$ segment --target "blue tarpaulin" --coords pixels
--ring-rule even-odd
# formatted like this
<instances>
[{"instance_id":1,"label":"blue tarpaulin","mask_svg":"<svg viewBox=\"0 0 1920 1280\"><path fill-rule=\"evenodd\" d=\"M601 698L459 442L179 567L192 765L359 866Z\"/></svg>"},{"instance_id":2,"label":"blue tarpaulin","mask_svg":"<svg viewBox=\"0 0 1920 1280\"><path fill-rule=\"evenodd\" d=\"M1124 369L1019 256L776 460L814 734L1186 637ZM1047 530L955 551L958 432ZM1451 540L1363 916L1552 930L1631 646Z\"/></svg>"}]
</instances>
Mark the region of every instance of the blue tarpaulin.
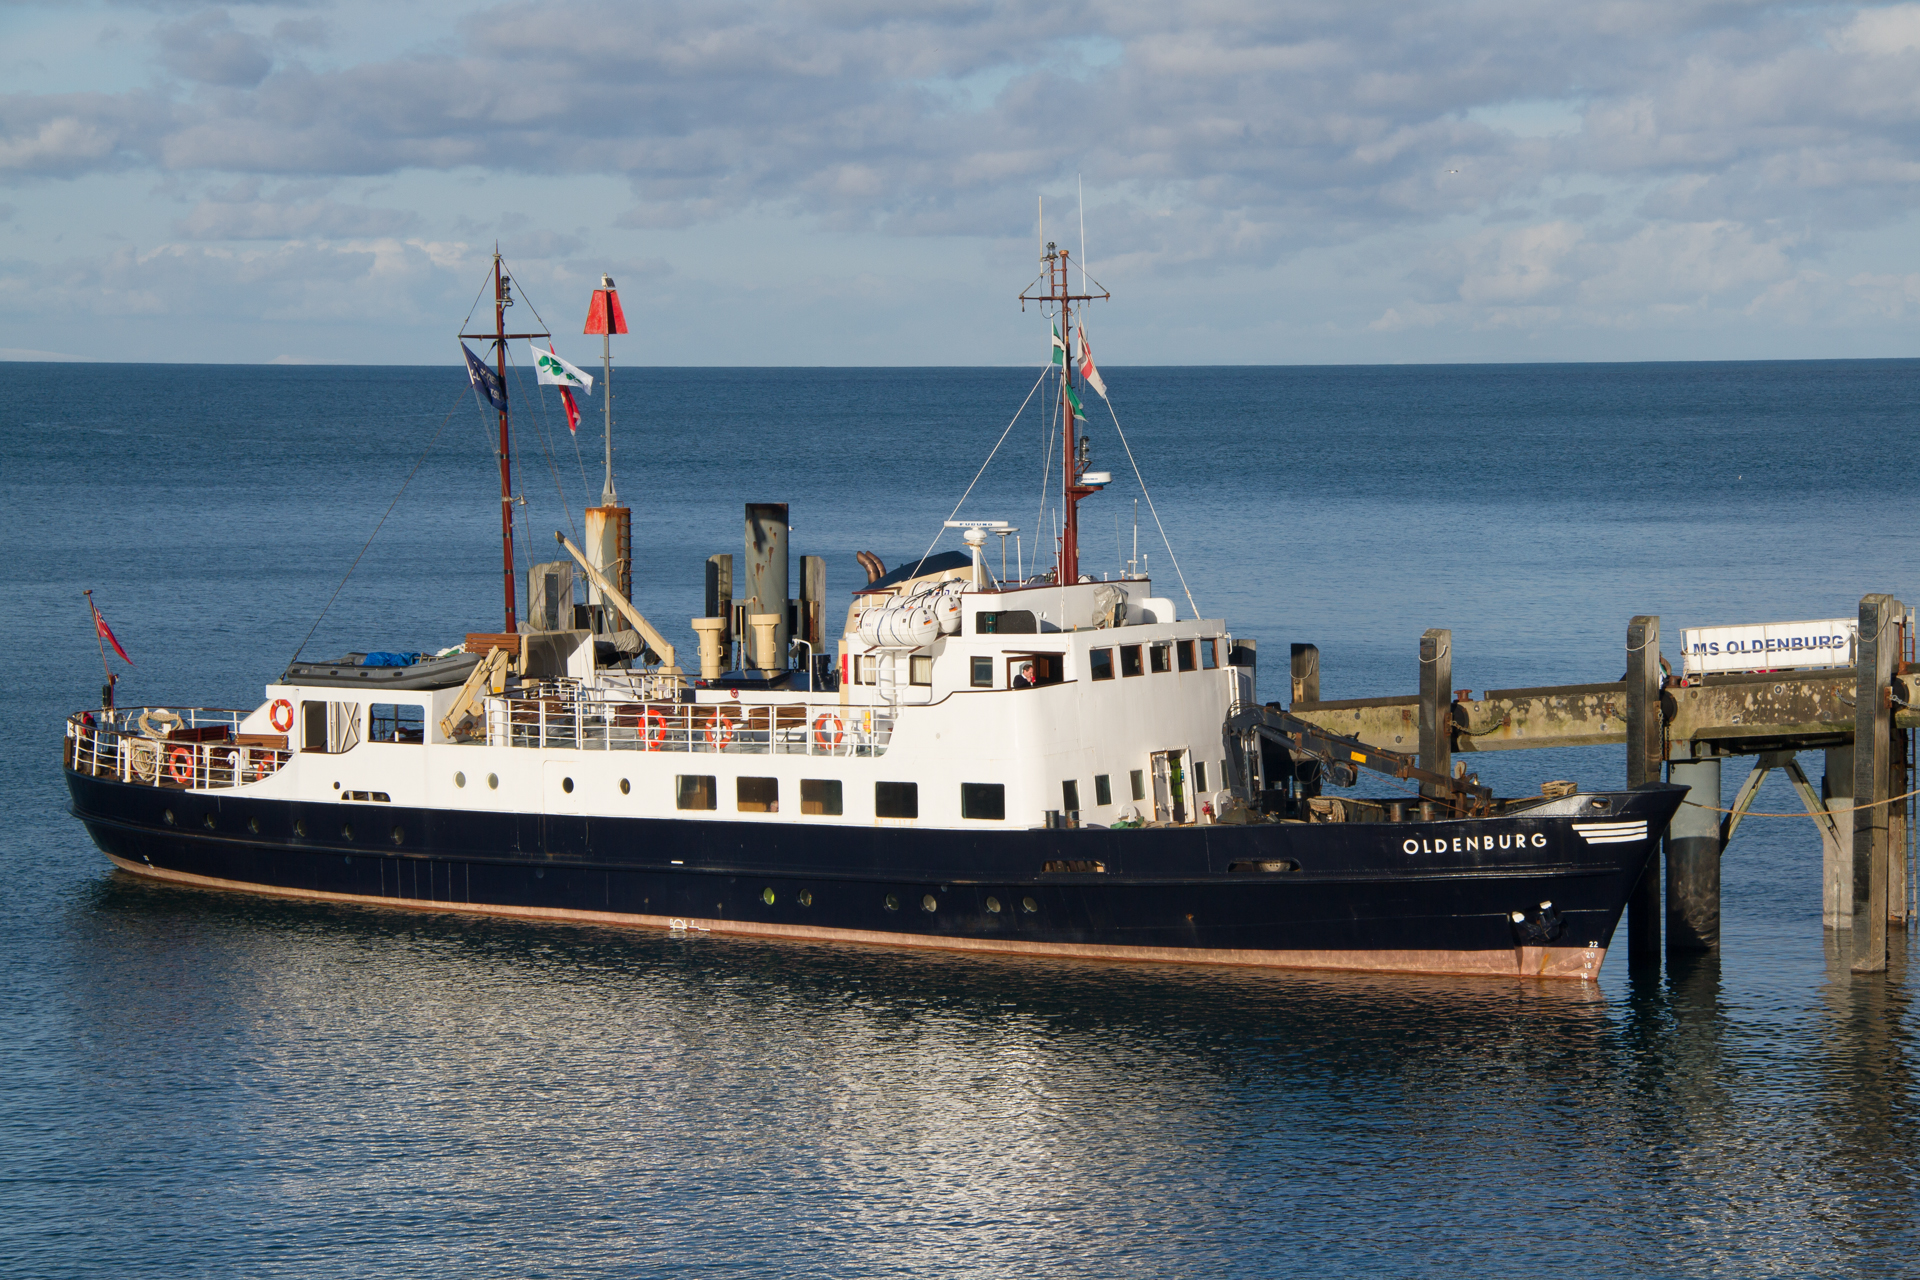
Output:
<instances>
[{"instance_id":1,"label":"blue tarpaulin","mask_svg":"<svg viewBox=\"0 0 1920 1280\"><path fill-rule=\"evenodd\" d=\"M382 652L367 653L360 665L364 667L401 667L413 665L424 655L416 652Z\"/></svg>"}]
</instances>

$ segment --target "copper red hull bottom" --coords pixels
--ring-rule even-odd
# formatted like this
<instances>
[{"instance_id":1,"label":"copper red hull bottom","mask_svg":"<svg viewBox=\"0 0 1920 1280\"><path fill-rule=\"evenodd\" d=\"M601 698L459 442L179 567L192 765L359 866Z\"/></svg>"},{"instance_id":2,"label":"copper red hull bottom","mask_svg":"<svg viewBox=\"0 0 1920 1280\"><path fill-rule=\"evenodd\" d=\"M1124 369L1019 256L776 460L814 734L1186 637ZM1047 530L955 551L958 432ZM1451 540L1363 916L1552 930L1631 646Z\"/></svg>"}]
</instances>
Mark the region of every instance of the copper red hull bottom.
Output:
<instances>
[{"instance_id":1,"label":"copper red hull bottom","mask_svg":"<svg viewBox=\"0 0 1920 1280\"><path fill-rule=\"evenodd\" d=\"M720 933L756 937L992 954L1112 961L1217 965L1282 969L1595 980L1605 959L1606 947L1523 946L1481 950L1315 950L1199 948L1090 944L1014 939L989 939L579 909L458 902L356 894L249 883L160 868L108 854L116 867L141 877L191 887L297 899L532 920Z\"/></svg>"}]
</instances>

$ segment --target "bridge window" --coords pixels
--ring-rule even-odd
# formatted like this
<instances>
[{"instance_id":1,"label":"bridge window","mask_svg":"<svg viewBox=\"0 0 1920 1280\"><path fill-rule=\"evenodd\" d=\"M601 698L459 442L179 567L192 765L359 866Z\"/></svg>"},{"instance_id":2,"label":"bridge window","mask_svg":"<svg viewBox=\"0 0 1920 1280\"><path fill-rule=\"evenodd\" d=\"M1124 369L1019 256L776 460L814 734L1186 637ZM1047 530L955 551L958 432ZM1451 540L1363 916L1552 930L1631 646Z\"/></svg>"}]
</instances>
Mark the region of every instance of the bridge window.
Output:
<instances>
[{"instance_id":1,"label":"bridge window","mask_svg":"<svg viewBox=\"0 0 1920 1280\"><path fill-rule=\"evenodd\" d=\"M963 818L981 820L1005 820L1005 789L1003 784L961 783L961 806Z\"/></svg>"},{"instance_id":2,"label":"bridge window","mask_svg":"<svg viewBox=\"0 0 1920 1280\"><path fill-rule=\"evenodd\" d=\"M1133 677L1143 674L1141 646L1136 644L1119 647L1121 674L1125 677Z\"/></svg>"},{"instance_id":3,"label":"bridge window","mask_svg":"<svg viewBox=\"0 0 1920 1280\"><path fill-rule=\"evenodd\" d=\"M711 775L676 775L676 807L681 810L713 810L717 808L717 790L715 777Z\"/></svg>"},{"instance_id":4,"label":"bridge window","mask_svg":"<svg viewBox=\"0 0 1920 1280\"><path fill-rule=\"evenodd\" d=\"M736 781L736 810L742 812L778 813L778 779L769 777L739 777Z\"/></svg>"},{"instance_id":5,"label":"bridge window","mask_svg":"<svg viewBox=\"0 0 1920 1280\"><path fill-rule=\"evenodd\" d=\"M1184 640L1177 643L1176 648L1178 659L1178 670L1182 672L1192 671L1196 669L1196 640Z\"/></svg>"},{"instance_id":6,"label":"bridge window","mask_svg":"<svg viewBox=\"0 0 1920 1280\"><path fill-rule=\"evenodd\" d=\"M917 794L917 784L909 782L876 782L875 787L875 814L881 818L918 818Z\"/></svg>"},{"instance_id":7,"label":"bridge window","mask_svg":"<svg viewBox=\"0 0 1920 1280\"><path fill-rule=\"evenodd\" d=\"M419 704L388 704L374 703L369 707L369 742L420 744L425 742L425 707Z\"/></svg>"},{"instance_id":8,"label":"bridge window","mask_svg":"<svg viewBox=\"0 0 1920 1280\"><path fill-rule=\"evenodd\" d=\"M1151 671L1155 673L1168 673L1171 669L1171 645L1167 643L1155 643L1149 648L1150 666Z\"/></svg>"},{"instance_id":9,"label":"bridge window","mask_svg":"<svg viewBox=\"0 0 1920 1280\"><path fill-rule=\"evenodd\" d=\"M1095 680L1110 680L1114 678L1113 651L1109 648L1092 649L1089 654L1090 679Z\"/></svg>"},{"instance_id":10,"label":"bridge window","mask_svg":"<svg viewBox=\"0 0 1920 1280\"><path fill-rule=\"evenodd\" d=\"M842 816L842 785L839 779L820 780L804 779L800 782L801 814L809 816Z\"/></svg>"},{"instance_id":11,"label":"bridge window","mask_svg":"<svg viewBox=\"0 0 1920 1280\"><path fill-rule=\"evenodd\" d=\"M1216 670L1219 666L1218 639L1207 639L1200 642L1202 665L1204 670Z\"/></svg>"},{"instance_id":12,"label":"bridge window","mask_svg":"<svg viewBox=\"0 0 1920 1280\"><path fill-rule=\"evenodd\" d=\"M1038 630L1034 612L1025 610L1016 611L982 612L976 614L976 634L1035 634Z\"/></svg>"}]
</instances>

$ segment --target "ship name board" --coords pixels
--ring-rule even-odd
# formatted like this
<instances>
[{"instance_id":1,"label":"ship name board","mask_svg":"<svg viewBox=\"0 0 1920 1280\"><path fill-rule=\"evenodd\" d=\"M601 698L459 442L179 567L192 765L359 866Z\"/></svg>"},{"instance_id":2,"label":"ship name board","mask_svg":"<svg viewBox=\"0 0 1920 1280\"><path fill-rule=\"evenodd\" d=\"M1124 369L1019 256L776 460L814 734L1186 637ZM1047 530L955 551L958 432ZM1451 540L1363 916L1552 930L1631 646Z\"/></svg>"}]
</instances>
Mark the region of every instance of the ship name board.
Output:
<instances>
[{"instance_id":1,"label":"ship name board","mask_svg":"<svg viewBox=\"0 0 1920 1280\"><path fill-rule=\"evenodd\" d=\"M1845 618L1752 625L1684 629L1685 672L1689 675L1807 667L1842 667L1854 665L1858 620Z\"/></svg>"}]
</instances>

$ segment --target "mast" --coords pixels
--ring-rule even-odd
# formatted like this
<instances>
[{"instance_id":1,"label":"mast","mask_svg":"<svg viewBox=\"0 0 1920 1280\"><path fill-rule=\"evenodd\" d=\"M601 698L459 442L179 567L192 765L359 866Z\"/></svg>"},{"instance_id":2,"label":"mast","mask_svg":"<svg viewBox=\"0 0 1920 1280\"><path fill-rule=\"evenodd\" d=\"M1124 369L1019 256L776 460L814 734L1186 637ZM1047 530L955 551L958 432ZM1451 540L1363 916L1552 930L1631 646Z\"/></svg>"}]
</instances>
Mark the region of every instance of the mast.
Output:
<instances>
[{"instance_id":1,"label":"mast","mask_svg":"<svg viewBox=\"0 0 1920 1280\"><path fill-rule=\"evenodd\" d=\"M509 410L502 406L498 411L498 462L501 491L500 495L503 562L503 584L505 632L517 632L517 617L512 522L513 499L512 495ZM512 306L511 278L505 271L497 245L492 257L495 319L493 332L461 333L459 338L491 341L495 347L495 364L502 401L507 398L506 361L508 339L550 338L548 331L520 333L506 333L504 319L506 309Z\"/></svg>"},{"instance_id":2,"label":"mast","mask_svg":"<svg viewBox=\"0 0 1920 1280\"><path fill-rule=\"evenodd\" d=\"M499 444L498 457L501 491L505 633L517 632L515 577L513 547L509 413L504 407L498 411ZM497 371L503 396L506 388L506 341L504 314L508 301L501 257L496 246L493 258L496 321L495 338Z\"/></svg>"},{"instance_id":3,"label":"mast","mask_svg":"<svg viewBox=\"0 0 1920 1280\"><path fill-rule=\"evenodd\" d=\"M1020 300L1041 303L1043 315L1049 306L1057 308L1063 345L1060 396L1063 439L1062 502L1063 526L1059 544L1057 581L1063 585L1079 581L1077 503L1100 489L1081 482L1086 460L1078 446L1077 423L1069 390L1073 376L1071 304L1107 298L1110 294L1071 293L1069 252L1047 241L1043 255L1043 271L1046 278L1046 292L1038 294L1023 293Z\"/></svg>"},{"instance_id":4,"label":"mast","mask_svg":"<svg viewBox=\"0 0 1920 1280\"><path fill-rule=\"evenodd\" d=\"M607 297L605 305L606 313L602 330L605 425L605 478L601 504L609 508L618 505L612 474L612 393L610 351L610 336L615 330L612 313L614 307L615 285L609 276L603 273L602 287Z\"/></svg>"}]
</instances>

